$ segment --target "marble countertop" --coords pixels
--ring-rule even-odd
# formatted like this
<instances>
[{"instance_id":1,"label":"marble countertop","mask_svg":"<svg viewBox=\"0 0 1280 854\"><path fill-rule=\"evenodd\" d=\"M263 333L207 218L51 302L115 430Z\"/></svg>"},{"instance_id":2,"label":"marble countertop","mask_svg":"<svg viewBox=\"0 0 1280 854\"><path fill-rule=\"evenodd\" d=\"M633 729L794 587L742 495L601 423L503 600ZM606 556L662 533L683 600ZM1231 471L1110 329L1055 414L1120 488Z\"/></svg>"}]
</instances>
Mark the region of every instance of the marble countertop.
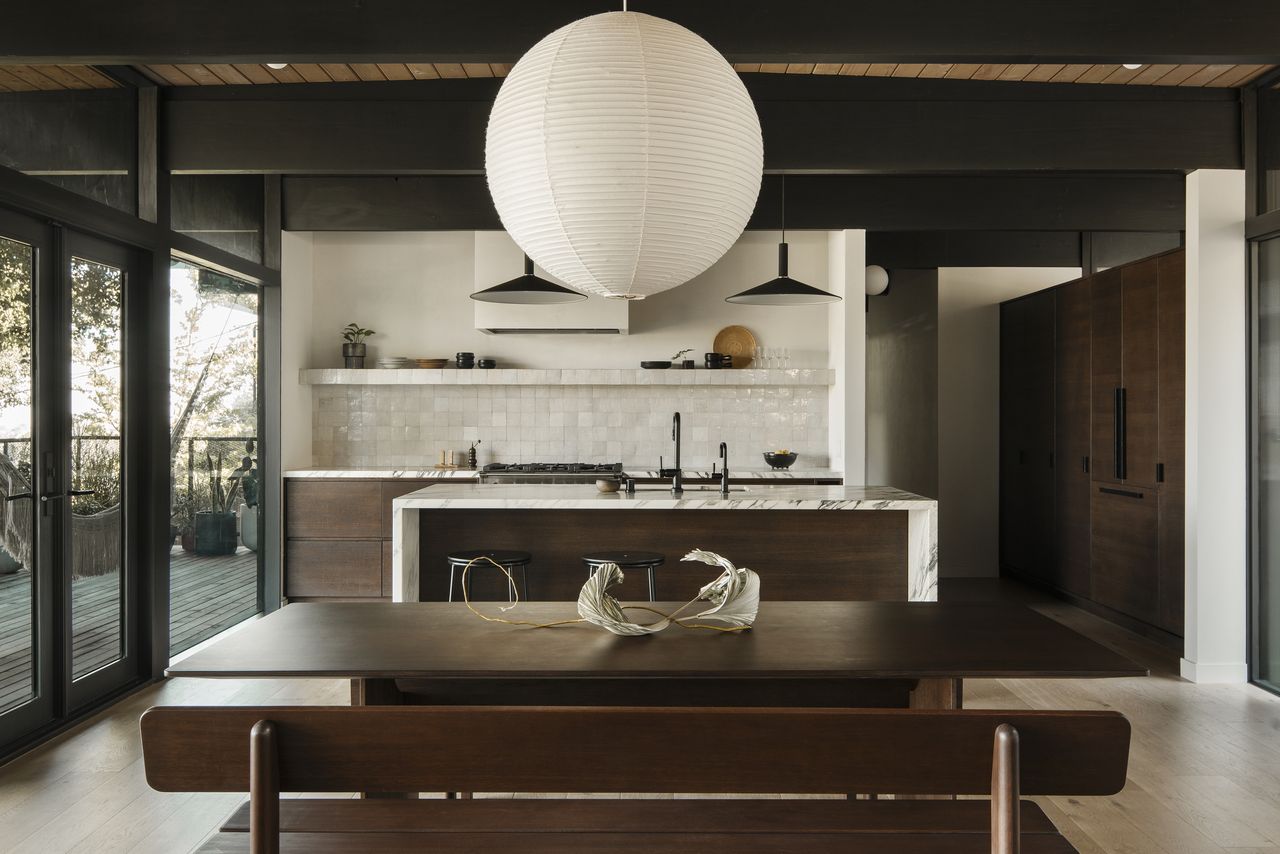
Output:
<instances>
[{"instance_id":1,"label":"marble countertop","mask_svg":"<svg viewBox=\"0 0 1280 854\"><path fill-rule=\"evenodd\" d=\"M456 484L429 487L395 499L392 506L397 510L462 508L475 509L737 509L904 510L908 511L935 510L937 501L894 488L877 486L757 485L734 488L729 497L722 497L716 487L689 488L679 497L672 496L667 488L657 485L642 487L632 496L621 492L607 494L598 492L592 485L490 484Z\"/></svg>"},{"instance_id":2,"label":"marble countertop","mask_svg":"<svg viewBox=\"0 0 1280 854\"><path fill-rule=\"evenodd\" d=\"M359 468L306 468L286 470L282 475L286 478L334 479L339 478L362 479L404 479L475 480L480 472L468 469L439 470L432 468L363 467ZM732 468L731 480L738 481L805 479L842 479L842 473L824 469L788 469L784 470ZM625 468L626 474L636 478L660 478L659 473L655 470L637 468ZM685 479L711 479L713 473L708 469L685 469Z\"/></svg>"}]
</instances>

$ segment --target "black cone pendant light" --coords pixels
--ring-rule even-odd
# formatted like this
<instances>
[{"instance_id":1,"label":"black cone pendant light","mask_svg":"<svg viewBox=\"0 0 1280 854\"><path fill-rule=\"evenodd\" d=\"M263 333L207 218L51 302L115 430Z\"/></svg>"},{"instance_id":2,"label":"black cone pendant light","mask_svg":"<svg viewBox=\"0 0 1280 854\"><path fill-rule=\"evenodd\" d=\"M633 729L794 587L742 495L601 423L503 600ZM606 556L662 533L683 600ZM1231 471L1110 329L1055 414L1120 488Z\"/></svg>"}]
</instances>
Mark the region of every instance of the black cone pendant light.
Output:
<instances>
[{"instance_id":1,"label":"black cone pendant light","mask_svg":"<svg viewBox=\"0 0 1280 854\"><path fill-rule=\"evenodd\" d=\"M785 175L782 179L782 241L779 245L778 264L778 277L758 286L726 298L726 302L738 304L780 306L814 305L841 301L841 297L791 278L788 274L788 245L785 238Z\"/></svg>"},{"instance_id":2,"label":"black cone pendant light","mask_svg":"<svg viewBox=\"0 0 1280 854\"><path fill-rule=\"evenodd\" d=\"M525 269L524 274L513 279L471 294L471 299L491 303L534 305L559 304L577 302L588 298L583 294L534 275L534 265L529 256L524 255Z\"/></svg>"}]
</instances>

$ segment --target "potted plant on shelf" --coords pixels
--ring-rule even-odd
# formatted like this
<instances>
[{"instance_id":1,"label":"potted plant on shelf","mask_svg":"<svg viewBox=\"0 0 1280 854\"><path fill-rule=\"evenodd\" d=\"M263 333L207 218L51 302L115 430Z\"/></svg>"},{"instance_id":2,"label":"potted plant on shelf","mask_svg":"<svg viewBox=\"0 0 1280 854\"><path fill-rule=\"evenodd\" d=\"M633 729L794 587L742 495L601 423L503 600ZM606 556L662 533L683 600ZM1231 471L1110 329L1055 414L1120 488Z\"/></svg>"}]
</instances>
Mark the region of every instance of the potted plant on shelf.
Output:
<instances>
[{"instance_id":1,"label":"potted plant on shelf","mask_svg":"<svg viewBox=\"0 0 1280 854\"><path fill-rule=\"evenodd\" d=\"M195 515L195 551L197 555L214 556L234 554L237 548L236 515L234 508L242 473L238 470L227 479L229 485L224 488L222 474L224 455L219 453L216 459L206 451L205 457L212 509L197 511Z\"/></svg>"},{"instance_id":2,"label":"potted plant on shelf","mask_svg":"<svg viewBox=\"0 0 1280 854\"><path fill-rule=\"evenodd\" d=\"M366 338L376 333L372 330L363 328L354 322L348 324L343 331L343 338L345 342L342 346L345 368L363 368L368 345L364 343Z\"/></svg>"}]
</instances>

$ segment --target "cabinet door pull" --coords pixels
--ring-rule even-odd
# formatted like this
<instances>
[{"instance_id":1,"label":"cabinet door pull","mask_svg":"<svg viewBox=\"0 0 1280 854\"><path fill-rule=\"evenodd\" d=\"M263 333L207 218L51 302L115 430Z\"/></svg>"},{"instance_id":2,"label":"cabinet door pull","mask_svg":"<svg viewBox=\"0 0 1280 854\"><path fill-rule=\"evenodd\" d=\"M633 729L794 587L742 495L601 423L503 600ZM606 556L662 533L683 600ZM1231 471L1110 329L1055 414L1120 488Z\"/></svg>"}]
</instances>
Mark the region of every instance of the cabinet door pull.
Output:
<instances>
[{"instance_id":1,"label":"cabinet door pull","mask_svg":"<svg viewBox=\"0 0 1280 854\"><path fill-rule=\"evenodd\" d=\"M1162 462L1156 464L1156 483L1163 483L1165 479L1165 466Z\"/></svg>"},{"instance_id":2,"label":"cabinet door pull","mask_svg":"<svg viewBox=\"0 0 1280 854\"><path fill-rule=\"evenodd\" d=\"M1113 476L1117 479L1122 479L1121 466L1121 390L1117 386L1113 391Z\"/></svg>"},{"instance_id":3,"label":"cabinet door pull","mask_svg":"<svg viewBox=\"0 0 1280 854\"><path fill-rule=\"evenodd\" d=\"M1119 462L1119 478L1123 480L1127 479L1127 389L1122 387L1119 390L1119 439L1118 443L1120 451Z\"/></svg>"},{"instance_id":4,"label":"cabinet door pull","mask_svg":"<svg viewBox=\"0 0 1280 854\"><path fill-rule=\"evenodd\" d=\"M1135 491L1105 487L1100 487L1099 490L1100 493L1138 499L1144 499L1144 493Z\"/></svg>"},{"instance_id":5,"label":"cabinet door pull","mask_svg":"<svg viewBox=\"0 0 1280 854\"><path fill-rule=\"evenodd\" d=\"M1090 457L1087 455L1082 458L1083 460L1083 473L1090 473Z\"/></svg>"}]
</instances>

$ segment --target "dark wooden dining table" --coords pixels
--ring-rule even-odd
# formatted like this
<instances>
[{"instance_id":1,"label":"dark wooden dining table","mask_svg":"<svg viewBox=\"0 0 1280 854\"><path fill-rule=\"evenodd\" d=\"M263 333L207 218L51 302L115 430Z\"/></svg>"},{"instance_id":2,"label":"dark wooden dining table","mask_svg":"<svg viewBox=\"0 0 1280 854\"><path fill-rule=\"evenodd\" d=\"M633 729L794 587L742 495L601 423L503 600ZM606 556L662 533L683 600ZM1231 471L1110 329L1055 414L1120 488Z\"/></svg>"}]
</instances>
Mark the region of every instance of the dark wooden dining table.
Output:
<instances>
[{"instance_id":1,"label":"dark wooden dining table","mask_svg":"<svg viewBox=\"0 0 1280 854\"><path fill-rule=\"evenodd\" d=\"M725 633L675 626L649 637L621 637L584 623L545 629L485 622L460 603L297 603L264 617L169 667L167 676L227 678L350 678L353 704L434 703L456 705L807 705L961 707L965 678L1061 679L1146 676L1146 668L1021 604L996 602L762 602L755 626L747 632ZM503 615L496 603L476 604L484 613L539 622L575 618L573 602L524 603Z\"/></svg>"}]
</instances>

